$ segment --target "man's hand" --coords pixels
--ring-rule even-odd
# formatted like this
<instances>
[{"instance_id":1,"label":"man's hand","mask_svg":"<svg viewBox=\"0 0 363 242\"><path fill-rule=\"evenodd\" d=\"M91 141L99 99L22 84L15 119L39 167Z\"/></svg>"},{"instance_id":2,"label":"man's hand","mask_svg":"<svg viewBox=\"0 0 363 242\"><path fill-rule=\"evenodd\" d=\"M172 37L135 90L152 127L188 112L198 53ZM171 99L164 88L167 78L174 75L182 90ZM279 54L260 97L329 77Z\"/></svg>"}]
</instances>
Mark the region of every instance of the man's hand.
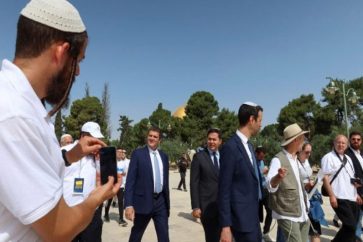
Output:
<instances>
[{"instance_id":1,"label":"man's hand","mask_svg":"<svg viewBox=\"0 0 363 242\"><path fill-rule=\"evenodd\" d=\"M278 175L277 173L278 176L281 180L286 177L287 173L287 168L282 167L278 169Z\"/></svg>"},{"instance_id":2,"label":"man's hand","mask_svg":"<svg viewBox=\"0 0 363 242\"><path fill-rule=\"evenodd\" d=\"M230 228L231 227L223 227L221 232L220 241L221 242L232 242L232 234Z\"/></svg>"},{"instance_id":3,"label":"man's hand","mask_svg":"<svg viewBox=\"0 0 363 242\"><path fill-rule=\"evenodd\" d=\"M66 156L69 163L75 162L79 160L83 157L87 155L92 154L96 155L98 153L99 149L106 146L106 144L102 141L96 138L89 136L82 136L79 141L72 149L67 152L66 151Z\"/></svg>"},{"instance_id":4,"label":"man's hand","mask_svg":"<svg viewBox=\"0 0 363 242\"><path fill-rule=\"evenodd\" d=\"M338 206L337 200L335 196L336 195L332 195L329 197L330 203L332 208L337 208Z\"/></svg>"},{"instance_id":5,"label":"man's hand","mask_svg":"<svg viewBox=\"0 0 363 242\"><path fill-rule=\"evenodd\" d=\"M287 168L282 167L278 169L278 173L271 179L270 183L273 188L276 188L284 178L285 176L286 178L287 172Z\"/></svg>"},{"instance_id":6,"label":"man's hand","mask_svg":"<svg viewBox=\"0 0 363 242\"><path fill-rule=\"evenodd\" d=\"M128 220L133 221L134 221L135 215L135 211L133 207L127 207L125 210L125 216Z\"/></svg>"},{"instance_id":7,"label":"man's hand","mask_svg":"<svg viewBox=\"0 0 363 242\"><path fill-rule=\"evenodd\" d=\"M98 204L100 204L109 199L113 198L118 192L120 188L122 181L122 177L119 173L118 175L118 179L117 183L114 184L114 179L113 175L108 177L108 182L102 185L101 184L100 174L98 172L96 175L96 188L91 192L89 197L91 197L97 200Z\"/></svg>"},{"instance_id":8,"label":"man's hand","mask_svg":"<svg viewBox=\"0 0 363 242\"><path fill-rule=\"evenodd\" d=\"M197 208L198 209L194 209L192 212L192 216L195 218L201 218L201 213L202 215L201 209Z\"/></svg>"}]
</instances>

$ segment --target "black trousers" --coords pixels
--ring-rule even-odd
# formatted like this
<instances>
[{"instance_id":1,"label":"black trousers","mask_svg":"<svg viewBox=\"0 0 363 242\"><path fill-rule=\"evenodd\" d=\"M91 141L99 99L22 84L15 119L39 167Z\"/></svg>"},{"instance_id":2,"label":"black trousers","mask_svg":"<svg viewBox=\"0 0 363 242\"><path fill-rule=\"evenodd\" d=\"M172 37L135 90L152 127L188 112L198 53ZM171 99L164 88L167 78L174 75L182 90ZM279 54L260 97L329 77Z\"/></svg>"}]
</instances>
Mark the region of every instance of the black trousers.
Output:
<instances>
[{"instance_id":1,"label":"black trousers","mask_svg":"<svg viewBox=\"0 0 363 242\"><path fill-rule=\"evenodd\" d=\"M183 189L186 190L186 181L185 183L186 172L180 172L180 175L181 179L178 186L178 189L180 189L183 184Z\"/></svg>"},{"instance_id":2,"label":"black trousers","mask_svg":"<svg viewBox=\"0 0 363 242\"><path fill-rule=\"evenodd\" d=\"M270 208L269 207L268 201L269 199L269 192L266 190L268 189L263 189L263 198L260 202L259 212L260 220L261 224L263 221L263 207L265 208L266 214L263 230L263 234L269 233L271 225L272 221L272 212Z\"/></svg>"},{"instance_id":3,"label":"black trousers","mask_svg":"<svg viewBox=\"0 0 363 242\"><path fill-rule=\"evenodd\" d=\"M216 214L213 216L203 216L203 214L202 212L201 223L202 223L205 235L206 242L219 242L220 240L221 229L219 225L218 213L212 212Z\"/></svg>"},{"instance_id":4,"label":"black trousers","mask_svg":"<svg viewBox=\"0 0 363 242\"><path fill-rule=\"evenodd\" d=\"M341 229L338 231L336 235L332 241L335 242L355 242L356 240L355 236L355 232L359 216L359 207L356 202L348 201L350 200L337 199L338 206L337 208L333 208L335 212L341 221L342 223Z\"/></svg>"},{"instance_id":5,"label":"black trousers","mask_svg":"<svg viewBox=\"0 0 363 242\"><path fill-rule=\"evenodd\" d=\"M84 230L73 239L72 242L101 242L102 240L102 228L103 222L101 218L102 212L102 207L104 206L99 206L95 212L93 218L91 222L86 228L85 230Z\"/></svg>"},{"instance_id":6,"label":"black trousers","mask_svg":"<svg viewBox=\"0 0 363 242\"><path fill-rule=\"evenodd\" d=\"M118 202L119 217L122 221L123 219L123 210L124 198L125 188L120 188L117 194ZM105 209L105 216L109 216L109 210L113 199L112 198L108 200Z\"/></svg>"}]
</instances>

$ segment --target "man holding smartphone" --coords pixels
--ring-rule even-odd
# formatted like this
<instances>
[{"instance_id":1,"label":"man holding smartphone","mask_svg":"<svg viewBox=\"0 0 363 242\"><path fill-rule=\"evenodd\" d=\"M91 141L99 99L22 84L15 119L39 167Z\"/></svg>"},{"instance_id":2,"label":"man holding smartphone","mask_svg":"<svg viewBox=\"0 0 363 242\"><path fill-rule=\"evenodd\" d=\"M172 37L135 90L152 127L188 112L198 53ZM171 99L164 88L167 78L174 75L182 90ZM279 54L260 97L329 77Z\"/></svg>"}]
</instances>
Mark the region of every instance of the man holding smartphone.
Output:
<instances>
[{"instance_id":1,"label":"man holding smartphone","mask_svg":"<svg viewBox=\"0 0 363 242\"><path fill-rule=\"evenodd\" d=\"M63 183L64 163L57 139L54 132L54 127L51 117L60 110L67 99L76 76L80 74L79 62L84 59L89 35L77 9L69 1L61 0L30 0L22 10L18 19L15 53L13 61L3 60L0 72L0 178L0 241L69 241L89 224L97 207L105 200L115 195L119 188L121 180L113 186L113 176L106 185L97 187L83 202L73 207L69 207L63 199ZM105 143L91 137L84 137L64 156L69 163L79 160L84 156L98 151ZM45 104L49 104L50 112L46 109Z\"/></svg>"},{"instance_id":2,"label":"man holding smartphone","mask_svg":"<svg viewBox=\"0 0 363 242\"><path fill-rule=\"evenodd\" d=\"M99 171L99 160L92 154L91 154L71 164L66 165L63 184L63 195L68 206L72 207L83 202L96 187L96 171ZM99 206L96 210L90 224L71 241L75 242L79 241L96 242L101 242L102 226L103 223L101 218L102 210L102 206ZM86 137L91 137L99 139L104 138L101 132L100 127L96 122L87 122L82 126L80 138ZM62 149L67 151L77 144L78 140L76 142L62 148Z\"/></svg>"}]
</instances>

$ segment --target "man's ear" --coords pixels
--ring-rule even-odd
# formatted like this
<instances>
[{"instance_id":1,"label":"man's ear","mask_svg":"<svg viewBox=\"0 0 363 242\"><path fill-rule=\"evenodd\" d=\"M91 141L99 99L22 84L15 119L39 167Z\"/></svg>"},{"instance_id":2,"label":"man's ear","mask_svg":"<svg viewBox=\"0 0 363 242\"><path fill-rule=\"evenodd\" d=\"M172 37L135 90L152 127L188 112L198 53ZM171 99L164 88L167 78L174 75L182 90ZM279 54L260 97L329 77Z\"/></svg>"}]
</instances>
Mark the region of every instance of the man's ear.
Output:
<instances>
[{"instance_id":1,"label":"man's ear","mask_svg":"<svg viewBox=\"0 0 363 242\"><path fill-rule=\"evenodd\" d=\"M70 45L68 42L58 42L53 45L55 45L54 50L55 48L54 54L54 58L57 64L60 63L64 63L67 59L69 57L69 53Z\"/></svg>"}]
</instances>

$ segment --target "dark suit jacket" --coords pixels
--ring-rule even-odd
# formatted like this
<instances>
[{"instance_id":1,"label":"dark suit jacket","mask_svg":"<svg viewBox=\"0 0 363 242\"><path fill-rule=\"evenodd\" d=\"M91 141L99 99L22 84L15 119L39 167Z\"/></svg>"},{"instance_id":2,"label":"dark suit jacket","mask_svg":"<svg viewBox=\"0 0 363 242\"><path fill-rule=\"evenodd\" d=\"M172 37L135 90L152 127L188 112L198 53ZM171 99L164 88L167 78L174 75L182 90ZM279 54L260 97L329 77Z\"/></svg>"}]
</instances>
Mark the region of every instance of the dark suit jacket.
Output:
<instances>
[{"instance_id":1,"label":"dark suit jacket","mask_svg":"<svg viewBox=\"0 0 363 242\"><path fill-rule=\"evenodd\" d=\"M211 158L207 149L199 152L194 155L191 165L190 174L190 181L191 201L193 209L198 208L202 209L202 214L205 218L212 217L216 217L218 214L217 200L218 190L218 173L214 167Z\"/></svg>"},{"instance_id":2,"label":"dark suit jacket","mask_svg":"<svg viewBox=\"0 0 363 242\"><path fill-rule=\"evenodd\" d=\"M153 201L154 183L152 166L148 147L146 146L135 150L132 154L128 170L126 186L125 191L125 207L133 206L135 210L135 213L144 214L148 214L152 212L153 205ZM169 164L167 155L160 150L158 150L162 160L163 166L163 189L161 193L165 198L168 215L170 210L169 180Z\"/></svg>"},{"instance_id":3,"label":"dark suit jacket","mask_svg":"<svg viewBox=\"0 0 363 242\"><path fill-rule=\"evenodd\" d=\"M222 227L232 226L233 229L242 232L253 232L260 233L259 216L258 186L262 186L258 182L253 166L245 149L240 138L235 133L223 146L221 150L220 165L219 183L218 202L220 218L220 223Z\"/></svg>"},{"instance_id":4,"label":"dark suit jacket","mask_svg":"<svg viewBox=\"0 0 363 242\"><path fill-rule=\"evenodd\" d=\"M362 181L363 183L363 170L361 165L358 159L352 149L352 148L349 147L346 151L345 153L352 159L354 169L356 178L360 178ZM360 196L363 197L363 187L359 187L358 189L357 187L357 191Z\"/></svg>"}]
</instances>

